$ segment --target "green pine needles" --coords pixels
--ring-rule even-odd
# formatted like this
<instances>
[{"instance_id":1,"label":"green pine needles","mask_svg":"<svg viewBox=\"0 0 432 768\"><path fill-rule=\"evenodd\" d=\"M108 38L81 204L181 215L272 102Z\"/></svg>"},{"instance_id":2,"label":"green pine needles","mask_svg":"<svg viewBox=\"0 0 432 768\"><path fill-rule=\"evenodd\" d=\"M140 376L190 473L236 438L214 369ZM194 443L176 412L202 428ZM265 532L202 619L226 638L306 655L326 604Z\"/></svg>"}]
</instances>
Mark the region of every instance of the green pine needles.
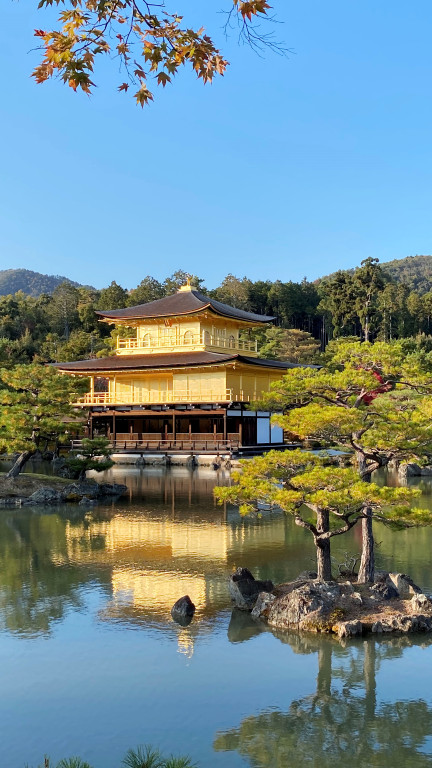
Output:
<instances>
[{"instance_id":1,"label":"green pine needles","mask_svg":"<svg viewBox=\"0 0 432 768\"><path fill-rule=\"evenodd\" d=\"M197 768L196 764L192 762L188 756L173 756L165 757L156 749L149 745L140 745L135 749L129 749L126 754L121 763L120 768ZM76 756L63 759L52 768L93 768L89 763ZM51 768L50 759L45 757L44 764L44 768ZM42 768L42 766L37 767Z\"/></svg>"},{"instance_id":2,"label":"green pine needles","mask_svg":"<svg viewBox=\"0 0 432 768\"><path fill-rule=\"evenodd\" d=\"M79 481L84 479L87 471L92 470L99 472L104 471L112 467L114 463L111 459L112 448L109 440L104 437L96 437L92 439L88 438L83 438L81 446L72 457L67 459L67 463L70 468L79 474Z\"/></svg>"}]
</instances>

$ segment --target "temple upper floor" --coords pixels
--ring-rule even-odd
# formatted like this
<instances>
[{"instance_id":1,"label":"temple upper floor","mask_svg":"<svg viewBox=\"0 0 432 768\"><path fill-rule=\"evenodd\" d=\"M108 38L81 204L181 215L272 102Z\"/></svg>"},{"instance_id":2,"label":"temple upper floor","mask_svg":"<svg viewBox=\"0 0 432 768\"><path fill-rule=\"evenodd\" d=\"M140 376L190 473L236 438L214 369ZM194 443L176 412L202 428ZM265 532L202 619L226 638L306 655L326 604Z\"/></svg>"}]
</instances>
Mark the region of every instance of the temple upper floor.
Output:
<instances>
[{"instance_id":1,"label":"temple upper floor","mask_svg":"<svg viewBox=\"0 0 432 768\"><path fill-rule=\"evenodd\" d=\"M195 320L171 319L164 324L145 322L137 326L134 335L126 338L118 337L117 342L116 354L122 355L141 354L159 354L163 352L172 353L176 351L204 351L223 352L227 351L242 352L250 356L256 356L258 351L256 339L248 338L245 334L241 334L241 329L232 324L228 325L215 322L210 318L203 317Z\"/></svg>"},{"instance_id":2,"label":"temple upper floor","mask_svg":"<svg viewBox=\"0 0 432 768\"><path fill-rule=\"evenodd\" d=\"M141 305L124 309L98 312L101 321L116 325L123 330L128 329L130 334L118 333L116 355L149 354L198 351L224 352L229 351L245 353L249 356L257 356L257 341L250 336L251 329L271 322L275 318L244 311L214 300L196 290L188 283L171 296Z\"/></svg>"}]
</instances>

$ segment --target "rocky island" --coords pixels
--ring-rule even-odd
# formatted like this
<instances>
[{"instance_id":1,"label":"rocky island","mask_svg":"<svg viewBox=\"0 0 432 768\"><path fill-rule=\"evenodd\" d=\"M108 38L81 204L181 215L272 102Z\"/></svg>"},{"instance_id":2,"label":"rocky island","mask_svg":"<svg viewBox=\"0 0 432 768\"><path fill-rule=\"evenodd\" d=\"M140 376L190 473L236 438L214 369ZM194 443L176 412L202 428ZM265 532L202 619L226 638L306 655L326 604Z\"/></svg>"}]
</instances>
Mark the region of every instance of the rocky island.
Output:
<instances>
[{"instance_id":1,"label":"rocky island","mask_svg":"<svg viewBox=\"0 0 432 768\"><path fill-rule=\"evenodd\" d=\"M368 634L426 632L432 631L432 601L406 574L377 572L373 584L358 584L350 580L325 582L317 580L315 572L304 572L293 581L275 586L270 582L257 581L247 568L238 568L228 581L231 598L237 607L250 612L257 621L266 621L272 628L336 634L340 638L353 637Z\"/></svg>"}]
</instances>

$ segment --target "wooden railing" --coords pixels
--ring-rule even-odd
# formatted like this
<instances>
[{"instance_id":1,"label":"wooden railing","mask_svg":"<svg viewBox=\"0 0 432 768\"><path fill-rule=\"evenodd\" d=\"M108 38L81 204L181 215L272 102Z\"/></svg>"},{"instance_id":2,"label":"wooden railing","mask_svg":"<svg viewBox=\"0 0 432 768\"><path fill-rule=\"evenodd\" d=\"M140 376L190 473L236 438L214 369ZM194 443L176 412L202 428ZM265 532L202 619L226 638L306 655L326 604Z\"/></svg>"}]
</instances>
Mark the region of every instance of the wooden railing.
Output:
<instances>
[{"instance_id":1,"label":"wooden railing","mask_svg":"<svg viewBox=\"0 0 432 768\"><path fill-rule=\"evenodd\" d=\"M173 351L181 349L202 348L206 348L211 347L215 349L249 352L257 353L257 341L253 340L239 340L234 338L214 336L202 334L185 334L179 338L175 337L162 338L152 337L148 339L124 338L117 338L117 350L150 352L159 351Z\"/></svg>"},{"instance_id":2,"label":"wooden railing","mask_svg":"<svg viewBox=\"0 0 432 768\"><path fill-rule=\"evenodd\" d=\"M247 402L257 398L257 393L248 396L242 391L237 393L231 389L224 390L204 390L200 391L188 390L178 390L162 392L153 392L132 391L124 393L102 392L92 392L88 393L78 400L75 405L83 406L87 405L98 406L139 404L137 405L196 403L212 403Z\"/></svg>"},{"instance_id":3,"label":"wooden railing","mask_svg":"<svg viewBox=\"0 0 432 768\"><path fill-rule=\"evenodd\" d=\"M153 451L157 452L180 451L186 451L195 452L199 451L214 452L218 453L235 450L239 449L239 442L231 440L208 440L204 439L194 440L165 440L161 439L149 440L119 440L118 439L110 441L114 451L127 451L138 452ZM81 440L71 440L71 448L80 450L81 444Z\"/></svg>"}]
</instances>

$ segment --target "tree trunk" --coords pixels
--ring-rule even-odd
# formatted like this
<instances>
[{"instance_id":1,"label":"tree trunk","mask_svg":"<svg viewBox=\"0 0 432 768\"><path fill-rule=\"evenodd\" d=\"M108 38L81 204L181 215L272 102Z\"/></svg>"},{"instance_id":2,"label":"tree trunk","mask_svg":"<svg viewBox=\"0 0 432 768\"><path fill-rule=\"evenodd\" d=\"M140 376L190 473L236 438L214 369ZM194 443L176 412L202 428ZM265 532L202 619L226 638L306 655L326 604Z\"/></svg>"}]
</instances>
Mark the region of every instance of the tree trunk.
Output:
<instances>
[{"instance_id":1,"label":"tree trunk","mask_svg":"<svg viewBox=\"0 0 432 768\"><path fill-rule=\"evenodd\" d=\"M330 539L328 538L323 539L318 535L315 540L317 551L317 576L320 581L332 581L330 547ZM326 511L317 511L317 528L318 534L329 532L329 513Z\"/></svg>"},{"instance_id":2,"label":"tree trunk","mask_svg":"<svg viewBox=\"0 0 432 768\"><path fill-rule=\"evenodd\" d=\"M374 579L375 558L374 557L374 540L372 524L372 511L369 507L365 509L366 517L361 521L362 527L362 552L358 578L358 583L373 583Z\"/></svg>"},{"instance_id":3,"label":"tree trunk","mask_svg":"<svg viewBox=\"0 0 432 768\"><path fill-rule=\"evenodd\" d=\"M358 583L373 583L374 579L375 560L374 553L374 542L372 518L372 512L371 508L365 508L366 518L361 520L362 534L362 550L361 559L358 577ZM357 453L357 458L360 476L364 482L371 482L371 474L367 472L366 460L362 454Z\"/></svg>"},{"instance_id":4,"label":"tree trunk","mask_svg":"<svg viewBox=\"0 0 432 768\"><path fill-rule=\"evenodd\" d=\"M25 451L20 454L12 467L6 475L6 478L14 478L18 476L30 458L36 454L36 449L31 451Z\"/></svg>"}]
</instances>

